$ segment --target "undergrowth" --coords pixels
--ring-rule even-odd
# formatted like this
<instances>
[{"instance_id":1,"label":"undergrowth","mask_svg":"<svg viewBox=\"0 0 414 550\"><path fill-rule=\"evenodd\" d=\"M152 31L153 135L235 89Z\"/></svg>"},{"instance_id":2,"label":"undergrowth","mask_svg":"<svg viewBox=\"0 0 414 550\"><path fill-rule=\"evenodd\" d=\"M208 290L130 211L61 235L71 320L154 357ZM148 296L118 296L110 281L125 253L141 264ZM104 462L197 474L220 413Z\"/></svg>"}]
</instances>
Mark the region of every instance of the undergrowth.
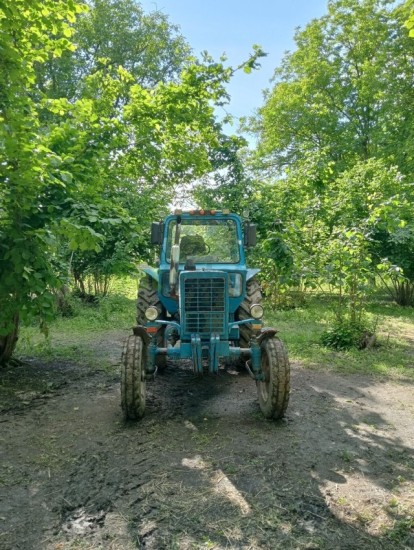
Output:
<instances>
[{"instance_id":1,"label":"undergrowth","mask_svg":"<svg viewBox=\"0 0 414 550\"><path fill-rule=\"evenodd\" d=\"M314 369L327 369L345 373L357 373L372 374L395 377L414 377L414 355L413 351L414 335L414 309L401 307L379 298L368 303L364 329L376 331L376 345L368 349L358 349L359 335L349 349L336 349L323 344L323 335L328 334L334 335L337 301L335 296L308 295L297 307L286 310L278 310L266 307L265 324L277 329L282 340L286 343L291 361L298 362L303 366ZM345 327L342 337L349 338Z\"/></svg>"},{"instance_id":2,"label":"undergrowth","mask_svg":"<svg viewBox=\"0 0 414 550\"><path fill-rule=\"evenodd\" d=\"M122 331L126 335L135 323L136 307L136 294L137 284L135 280L128 278L117 280L110 294L90 303L84 303L80 298L73 296L68 297L70 315L65 308L64 315L57 312L54 321L49 324L46 336L40 333L39 329L36 325L22 326L16 351L17 355L23 357L34 357L48 359L66 359L104 368L113 365L117 351L111 348L111 332L116 333L114 339L122 339Z\"/></svg>"}]
</instances>

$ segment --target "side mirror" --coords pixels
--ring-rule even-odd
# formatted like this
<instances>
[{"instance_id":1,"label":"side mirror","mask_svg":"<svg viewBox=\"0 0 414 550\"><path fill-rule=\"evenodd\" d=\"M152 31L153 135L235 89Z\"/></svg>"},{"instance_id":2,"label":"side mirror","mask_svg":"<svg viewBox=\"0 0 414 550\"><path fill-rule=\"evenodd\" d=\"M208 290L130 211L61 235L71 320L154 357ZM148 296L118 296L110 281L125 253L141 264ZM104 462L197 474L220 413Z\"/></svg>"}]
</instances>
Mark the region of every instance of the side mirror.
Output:
<instances>
[{"instance_id":1,"label":"side mirror","mask_svg":"<svg viewBox=\"0 0 414 550\"><path fill-rule=\"evenodd\" d=\"M151 227L151 244L160 245L162 244L163 240L163 232L164 226L163 222L152 222Z\"/></svg>"},{"instance_id":2,"label":"side mirror","mask_svg":"<svg viewBox=\"0 0 414 550\"><path fill-rule=\"evenodd\" d=\"M248 222L245 222L244 227L244 243L245 247L252 247L256 245L257 241L256 229L256 225Z\"/></svg>"}]
</instances>

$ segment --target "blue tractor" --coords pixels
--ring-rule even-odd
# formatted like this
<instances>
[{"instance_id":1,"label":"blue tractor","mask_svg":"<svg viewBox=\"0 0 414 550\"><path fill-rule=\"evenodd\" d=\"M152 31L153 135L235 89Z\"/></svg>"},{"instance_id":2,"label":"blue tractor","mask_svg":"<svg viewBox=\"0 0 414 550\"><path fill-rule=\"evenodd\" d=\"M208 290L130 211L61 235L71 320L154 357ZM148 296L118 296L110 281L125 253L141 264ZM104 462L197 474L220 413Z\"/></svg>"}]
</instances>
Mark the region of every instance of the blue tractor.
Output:
<instances>
[{"instance_id":1,"label":"blue tractor","mask_svg":"<svg viewBox=\"0 0 414 550\"><path fill-rule=\"evenodd\" d=\"M160 246L159 268L143 267L144 277L140 280L137 307L137 325L125 342L122 358L121 383L121 403L125 419L140 419L145 413L146 382L154 377L158 369L164 368L167 360L192 359L195 374L200 375L206 370L212 373L219 373L219 361L243 365L256 382L260 407L266 418L275 419L282 417L288 405L290 386L290 367L285 347L276 334L276 330L263 327L260 287L255 277L259 270L246 267L244 248L256 245L256 228L254 224L243 222L239 216L224 210L195 210L187 212L177 211L161 222L152 223L151 243Z\"/></svg>"}]
</instances>

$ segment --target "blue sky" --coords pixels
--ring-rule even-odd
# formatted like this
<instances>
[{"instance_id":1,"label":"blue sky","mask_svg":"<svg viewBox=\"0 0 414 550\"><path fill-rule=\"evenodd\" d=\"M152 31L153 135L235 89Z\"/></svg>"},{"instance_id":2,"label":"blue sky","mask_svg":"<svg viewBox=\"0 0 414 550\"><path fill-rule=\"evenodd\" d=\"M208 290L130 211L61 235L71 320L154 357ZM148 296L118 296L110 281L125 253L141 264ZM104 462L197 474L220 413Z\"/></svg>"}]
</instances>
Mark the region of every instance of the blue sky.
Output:
<instances>
[{"instance_id":1,"label":"blue sky","mask_svg":"<svg viewBox=\"0 0 414 550\"><path fill-rule=\"evenodd\" d=\"M303 27L314 18L322 17L327 11L327 0L259 0L254 1L237 0L139 0L145 11L159 10L169 15L170 21L180 26L182 33L197 54L206 49L213 57L218 58L222 53L226 53L230 65L236 66L248 57L252 44L260 44L269 55L261 61L262 68L248 75L241 72L235 76L228 89L232 99L227 110L236 117L248 116L263 103L262 89L270 87L269 81L273 74L275 67L279 65L284 53L294 48L293 36L296 28Z\"/></svg>"}]
</instances>

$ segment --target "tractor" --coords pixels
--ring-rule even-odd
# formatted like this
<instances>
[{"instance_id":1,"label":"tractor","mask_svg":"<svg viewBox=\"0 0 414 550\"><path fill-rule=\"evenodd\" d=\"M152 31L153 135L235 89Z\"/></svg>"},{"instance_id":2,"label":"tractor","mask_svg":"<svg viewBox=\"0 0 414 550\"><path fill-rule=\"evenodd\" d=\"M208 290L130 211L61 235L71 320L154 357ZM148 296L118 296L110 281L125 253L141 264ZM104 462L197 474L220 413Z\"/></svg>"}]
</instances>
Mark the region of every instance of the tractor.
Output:
<instances>
[{"instance_id":1,"label":"tractor","mask_svg":"<svg viewBox=\"0 0 414 550\"><path fill-rule=\"evenodd\" d=\"M247 268L244 249L256 245L256 226L237 215L226 210L194 210L186 212L177 210L162 221L151 223L151 243L160 247L159 268L142 267L144 274L139 283L137 307L137 323L124 345L121 364L121 403L125 419L139 419L145 414L146 382L153 379L158 370L165 368L167 360L191 359L195 375L200 375L207 371L212 374L218 374L220 362L244 367L256 382L260 408L266 418L277 419L283 416L288 405L290 386L290 368L286 350L275 329L263 327L260 285L255 277L260 269Z\"/></svg>"}]
</instances>

